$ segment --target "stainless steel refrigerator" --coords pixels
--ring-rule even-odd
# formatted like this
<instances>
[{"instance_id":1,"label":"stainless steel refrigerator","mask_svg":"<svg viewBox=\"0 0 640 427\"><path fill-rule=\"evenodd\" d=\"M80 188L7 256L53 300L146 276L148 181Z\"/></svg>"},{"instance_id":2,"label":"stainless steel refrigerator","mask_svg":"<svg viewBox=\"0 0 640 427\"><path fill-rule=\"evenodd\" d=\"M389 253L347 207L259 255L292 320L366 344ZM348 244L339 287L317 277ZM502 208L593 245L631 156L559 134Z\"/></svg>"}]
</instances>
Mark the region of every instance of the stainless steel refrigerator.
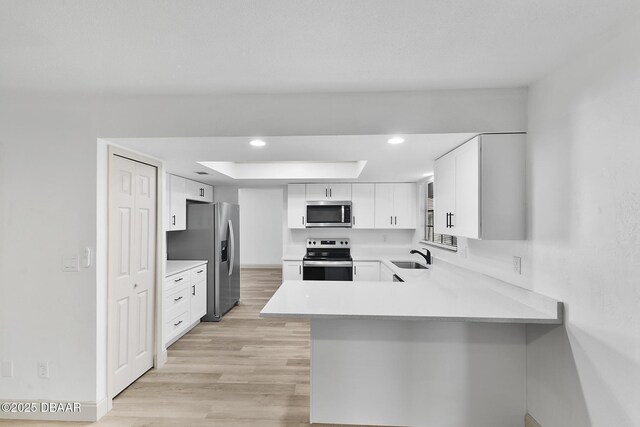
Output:
<instances>
[{"instance_id":1,"label":"stainless steel refrigerator","mask_svg":"<svg viewBox=\"0 0 640 427\"><path fill-rule=\"evenodd\" d=\"M221 202L213 204L187 204L187 229L183 231L173 231L167 233L167 256L169 260L208 260L207 279L207 313L201 321L220 321L223 315L239 302L240 292L239 221L239 205Z\"/></svg>"}]
</instances>

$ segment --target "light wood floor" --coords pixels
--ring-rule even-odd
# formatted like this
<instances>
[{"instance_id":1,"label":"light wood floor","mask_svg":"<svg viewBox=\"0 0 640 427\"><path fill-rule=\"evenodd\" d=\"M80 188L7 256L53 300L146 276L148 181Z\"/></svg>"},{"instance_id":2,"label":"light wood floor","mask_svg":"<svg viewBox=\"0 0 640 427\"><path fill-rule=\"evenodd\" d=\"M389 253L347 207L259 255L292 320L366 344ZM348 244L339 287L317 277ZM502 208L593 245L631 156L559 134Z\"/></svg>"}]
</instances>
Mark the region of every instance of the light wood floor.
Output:
<instances>
[{"instance_id":1,"label":"light wood floor","mask_svg":"<svg viewBox=\"0 0 640 427\"><path fill-rule=\"evenodd\" d=\"M241 273L241 303L227 314L220 323L201 323L168 349L168 362L162 369L149 371L114 399L112 411L97 423L67 423L0 421L4 425L82 426L87 425L103 427L118 426L258 426L262 427L281 426L309 426L309 321L259 318L259 312L281 283L281 271L274 269L243 269Z\"/></svg>"}]
</instances>

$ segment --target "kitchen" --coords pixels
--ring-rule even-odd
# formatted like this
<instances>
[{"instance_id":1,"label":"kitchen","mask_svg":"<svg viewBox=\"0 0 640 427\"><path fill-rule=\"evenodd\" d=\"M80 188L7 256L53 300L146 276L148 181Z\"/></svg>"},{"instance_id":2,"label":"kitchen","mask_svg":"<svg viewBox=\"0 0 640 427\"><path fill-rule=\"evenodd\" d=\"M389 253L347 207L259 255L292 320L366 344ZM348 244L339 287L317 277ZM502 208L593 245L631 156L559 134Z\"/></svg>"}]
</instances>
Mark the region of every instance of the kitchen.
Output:
<instances>
[{"instance_id":1,"label":"kitchen","mask_svg":"<svg viewBox=\"0 0 640 427\"><path fill-rule=\"evenodd\" d=\"M456 13L457 20L435 19L454 12L441 5L409 2L403 12L377 1L371 8L419 36L415 43L390 30L388 37L415 47L411 56L380 41L377 17L348 8L354 25L369 36L361 38L315 4L314 18L291 6L261 13L221 12L228 19L204 27L225 29L236 18L250 20L251 47L272 39L261 28L259 15L289 32L288 44L311 30L329 44L334 30L357 47L339 44L305 57L305 49L265 48L251 51L278 56L276 61L264 59L260 76L250 85L244 73L230 72L225 79L192 74L180 84L160 67L138 69L153 59L116 32L140 22L170 22L169 16L178 18L180 32L197 27L207 14L187 7L180 12L166 5L117 15L123 24L115 25L113 11L101 9L97 34L105 47L117 40L119 49L93 49L89 38L67 36L64 29L80 34L88 31L82 9L63 15L43 5L37 12L14 3L3 27L17 36L5 39L16 56L2 62L6 74L0 85L0 189L1 223L0 395L3 401L82 402L81 421L119 415L124 423L147 416L134 405L149 405L141 391L161 397L158 374L179 375L171 363L184 363L183 371L194 368L186 361L188 350L211 366L200 377L209 381L179 415L196 417L203 426L210 409L228 417L224 395L211 392L215 387L241 388L250 370L261 380L278 374L292 382L270 389L285 392L294 405L287 407L283 396L270 395L262 406L256 394L246 400L270 413L263 424L309 423L308 379L303 354L310 341L303 339L305 318L256 317L268 301L261 289L250 287L226 317L240 322L290 326L291 334L278 333L276 340L294 356L282 358L254 331L241 346L225 322L197 326L174 342L176 356L167 353L167 365L148 374L125 391L139 399L107 413L107 387L108 167L109 149L116 148L154 157L170 174L181 170L150 150L133 147L133 140L182 140L185 157L193 144L221 143L216 157L199 157L197 161L252 162L279 146L278 138L367 136L367 145L345 155L354 141L329 149L323 144L310 144L290 156L266 154L266 161L358 162L379 154L388 167L365 164L362 178L325 177L284 179L246 186L213 170L218 183L190 175L184 178L213 185L218 200L258 207L261 199L278 200L279 213L272 202L265 218L281 221L275 234L253 246L240 226L240 251L261 248L246 258L245 267L257 283L281 281L273 276L283 261L303 262L308 239L348 241L353 262L413 261L426 266L426 259L407 250L429 248L433 257L433 276L445 262L565 304L562 325L528 324L524 328L526 411L540 426L637 425L638 334L637 299L637 124L637 29L633 22L639 11L630 2L587 3L566 1L536 9L500 4L514 25L499 25L501 15L490 5L467 5L471 13ZM526 132L524 240L458 238L456 252L423 244L426 198L425 179L433 160L479 134ZM374 184L374 228L344 230L288 228L288 184ZM415 229L375 228L375 184L415 183ZM432 31L445 21L452 34L463 35L478 22L491 23L466 41L474 48L462 51L471 63L449 64L446 54L422 63L420 51L438 54L423 41L439 39ZM265 363L290 364L288 372L281 366L244 368L216 363L196 348L213 337L228 348L213 350L220 361L229 361L229 351L248 352ZM302 87L271 67L299 55L327 78ZM414 135L455 136L427 156L412 155ZM165 46L198 46L153 26ZM340 69L356 77L349 86L321 64L350 64ZM157 402L155 423L171 417L169 400ZM93 55L114 55L129 51L129 68ZM410 170L388 150L408 151L407 162L419 161L421 167ZM254 70L243 57L244 48L230 53L238 69ZM386 74L384 65L354 53L371 52L395 65ZM61 25L22 27L16 22L30 22L28 15ZM176 75L212 69L202 66L171 68ZM450 209L437 221L455 225L459 213ZM372 170L418 175L365 177ZM44 47L30 31L47 33L52 45ZM441 80L412 80L412 69L433 79L436 72ZM57 56L35 55L25 46L31 43L38 52L56 51ZM52 72L44 74L36 64L49 59ZM259 220L247 218L248 230L259 230ZM262 149L248 145L256 137L267 142ZM401 135L406 141L393 147L387 140ZM353 173L362 165L335 165ZM199 63L196 55L173 64ZM158 181L161 197L166 189L163 174ZM514 58L507 67L495 58ZM266 393L269 387L257 383L254 388ZM403 283L381 282L379 289ZM243 400L235 393L232 409ZM460 38L452 37L449 45L459 46ZM348 52L338 59L322 56ZM280 22L292 14L303 18ZM376 247L381 248L378 259L371 256ZM441 7L440 14L423 9ZM404 279L399 267L391 272ZM235 148L251 155L234 155ZM450 64L444 72L435 65Z\"/></svg>"}]
</instances>

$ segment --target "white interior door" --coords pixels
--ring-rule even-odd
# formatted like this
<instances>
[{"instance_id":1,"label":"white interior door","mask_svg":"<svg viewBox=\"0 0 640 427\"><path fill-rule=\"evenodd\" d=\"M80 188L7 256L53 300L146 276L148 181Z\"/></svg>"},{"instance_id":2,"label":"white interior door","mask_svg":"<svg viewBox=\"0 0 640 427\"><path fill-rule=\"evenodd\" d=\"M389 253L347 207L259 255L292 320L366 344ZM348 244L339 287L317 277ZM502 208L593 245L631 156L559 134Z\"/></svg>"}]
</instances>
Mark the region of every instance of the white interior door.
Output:
<instances>
[{"instance_id":1,"label":"white interior door","mask_svg":"<svg viewBox=\"0 0 640 427\"><path fill-rule=\"evenodd\" d=\"M110 165L109 206L109 276L108 299L109 305L108 324L109 380L109 397L115 396L153 366L153 347L156 256L155 252L156 224L156 168L148 165L113 155Z\"/></svg>"}]
</instances>

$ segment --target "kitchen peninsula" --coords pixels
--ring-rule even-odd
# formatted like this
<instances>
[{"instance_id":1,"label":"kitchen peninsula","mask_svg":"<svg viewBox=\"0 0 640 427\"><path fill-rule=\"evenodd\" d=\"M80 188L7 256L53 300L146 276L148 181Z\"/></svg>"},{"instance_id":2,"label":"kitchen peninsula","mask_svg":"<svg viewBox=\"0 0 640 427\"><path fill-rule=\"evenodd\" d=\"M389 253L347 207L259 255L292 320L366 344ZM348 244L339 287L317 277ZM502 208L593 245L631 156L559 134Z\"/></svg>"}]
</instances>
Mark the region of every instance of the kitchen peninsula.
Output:
<instances>
[{"instance_id":1,"label":"kitchen peninsula","mask_svg":"<svg viewBox=\"0 0 640 427\"><path fill-rule=\"evenodd\" d=\"M315 423L370 424L383 425L426 425L508 427L522 424L526 412L525 327L527 323L562 324L563 303L516 286L438 260L429 269L409 270L396 267L389 258L380 257L379 261L405 282L379 282L285 281L260 313L265 317L303 317L311 319L311 403L310 422Z\"/></svg>"}]
</instances>

